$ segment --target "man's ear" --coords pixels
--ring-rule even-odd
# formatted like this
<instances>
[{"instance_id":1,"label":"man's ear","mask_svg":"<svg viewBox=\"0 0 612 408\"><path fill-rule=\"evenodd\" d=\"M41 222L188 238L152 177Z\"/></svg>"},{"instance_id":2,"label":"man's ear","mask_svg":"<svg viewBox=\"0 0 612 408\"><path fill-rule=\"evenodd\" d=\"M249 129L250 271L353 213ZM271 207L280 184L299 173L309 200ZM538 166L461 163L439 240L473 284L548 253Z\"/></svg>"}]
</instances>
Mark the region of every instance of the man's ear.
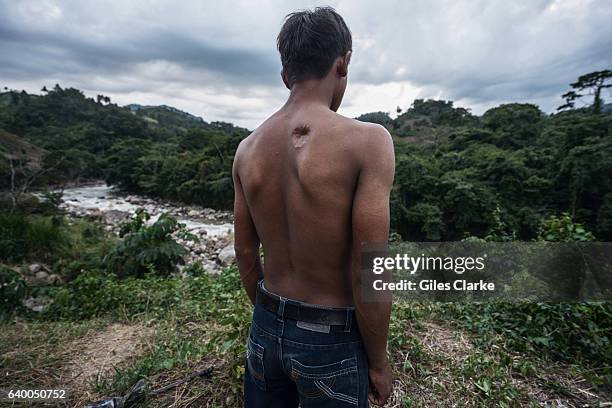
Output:
<instances>
[{"instance_id":1,"label":"man's ear","mask_svg":"<svg viewBox=\"0 0 612 408\"><path fill-rule=\"evenodd\" d=\"M342 57L340 57L337 66L337 72L340 77L344 77L348 75L348 68L352 54L352 51L347 51L347 53Z\"/></svg>"},{"instance_id":2,"label":"man's ear","mask_svg":"<svg viewBox=\"0 0 612 408\"><path fill-rule=\"evenodd\" d=\"M281 76L282 80L286 87L286 88L290 90L291 89L289 83L288 79L284 71L281 71Z\"/></svg>"}]
</instances>

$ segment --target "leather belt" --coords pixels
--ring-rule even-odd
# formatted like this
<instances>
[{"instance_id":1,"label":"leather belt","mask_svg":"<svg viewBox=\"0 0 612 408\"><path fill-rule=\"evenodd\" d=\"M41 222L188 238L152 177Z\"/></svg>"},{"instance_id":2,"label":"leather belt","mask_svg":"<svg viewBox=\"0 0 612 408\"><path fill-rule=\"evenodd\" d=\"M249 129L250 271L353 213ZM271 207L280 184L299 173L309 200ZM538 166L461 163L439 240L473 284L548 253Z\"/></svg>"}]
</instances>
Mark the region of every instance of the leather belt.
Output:
<instances>
[{"instance_id":1,"label":"leather belt","mask_svg":"<svg viewBox=\"0 0 612 408\"><path fill-rule=\"evenodd\" d=\"M325 325L341 325L343 326L350 325L353 318L354 308L350 307L326 307L306 304L296 301L284 298L285 302L283 316L288 319L310 323ZM282 298L265 290L260 282L257 287L257 303L261 304L265 309L275 314L278 314Z\"/></svg>"}]
</instances>

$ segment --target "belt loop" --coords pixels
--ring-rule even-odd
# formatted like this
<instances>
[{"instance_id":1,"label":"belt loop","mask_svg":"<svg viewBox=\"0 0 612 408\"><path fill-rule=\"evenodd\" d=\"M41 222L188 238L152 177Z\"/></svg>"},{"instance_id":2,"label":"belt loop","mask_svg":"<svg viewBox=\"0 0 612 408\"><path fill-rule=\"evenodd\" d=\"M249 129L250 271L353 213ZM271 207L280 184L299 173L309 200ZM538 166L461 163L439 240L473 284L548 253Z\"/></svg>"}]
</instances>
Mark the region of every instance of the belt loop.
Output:
<instances>
[{"instance_id":1,"label":"belt loop","mask_svg":"<svg viewBox=\"0 0 612 408\"><path fill-rule=\"evenodd\" d=\"M277 320L279 325L278 330L278 335L282 337L283 335L284 337L284 325L285 327L284 313L286 301L286 299L282 297L280 297L277 312ZM280 343L280 339L279 337L279 341Z\"/></svg>"},{"instance_id":2,"label":"belt loop","mask_svg":"<svg viewBox=\"0 0 612 408\"><path fill-rule=\"evenodd\" d=\"M280 297L277 311L277 315L279 318L283 318L284 316L284 312L286 301L286 299L282 297Z\"/></svg>"},{"instance_id":3,"label":"belt loop","mask_svg":"<svg viewBox=\"0 0 612 408\"><path fill-rule=\"evenodd\" d=\"M263 280L262 278L257 284L256 295L256 304L259 304L261 301L261 296Z\"/></svg>"},{"instance_id":4,"label":"belt loop","mask_svg":"<svg viewBox=\"0 0 612 408\"><path fill-rule=\"evenodd\" d=\"M347 308L346 311L345 327L344 331L346 332L350 332L351 331L352 319L352 310Z\"/></svg>"}]
</instances>

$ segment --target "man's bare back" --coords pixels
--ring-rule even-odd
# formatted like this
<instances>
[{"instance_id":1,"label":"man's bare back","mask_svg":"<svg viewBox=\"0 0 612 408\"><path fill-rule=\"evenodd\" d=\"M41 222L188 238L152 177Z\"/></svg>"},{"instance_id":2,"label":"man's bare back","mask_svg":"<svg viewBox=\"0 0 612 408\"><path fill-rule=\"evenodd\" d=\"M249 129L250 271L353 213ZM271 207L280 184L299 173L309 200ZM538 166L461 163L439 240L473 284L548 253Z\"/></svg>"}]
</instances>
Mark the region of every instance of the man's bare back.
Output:
<instances>
[{"instance_id":1,"label":"man's bare back","mask_svg":"<svg viewBox=\"0 0 612 408\"><path fill-rule=\"evenodd\" d=\"M392 138L382 126L358 122L336 114L345 93L352 48L351 34L342 17L331 8L323 7L289 14L276 41L283 67L281 77L290 94L284 106L241 142L234 159L233 176L235 194L234 213L236 259L244 288L255 307L252 327L266 331L268 337L251 333L249 338L250 366L245 375L245 407L295 406L310 395L310 391L296 389L296 377L288 375L287 361L296 358L312 368L323 369L350 362L361 366L357 387L350 390L335 390L327 395L366 408L368 399L380 406L386 402L392 390L392 374L386 351L392 299L384 297L376 302L366 302L362 295L360 258L363 244L387 244L389 229L389 197L394 175L394 156ZM342 362L322 360L314 345L306 353L290 347L305 343L336 345L344 355ZM256 385L266 377L261 368L265 364L276 385L269 392ZM330 401L321 398L318 404L307 406L328 406ZM347 339L360 346L354 350L346 345ZM261 243L264 250L264 266L259 253ZM265 347L273 351L266 358ZM257 355L264 361L253 361ZM269 334L276 339L271 344ZM291 305L285 314L287 302Z\"/></svg>"},{"instance_id":2,"label":"man's bare back","mask_svg":"<svg viewBox=\"0 0 612 408\"><path fill-rule=\"evenodd\" d=\"M282 296L314 304L333 306L353 306L351 276L352 210L354 197L363 160L367 158L369 146L377 141L383 143L390 137L383 127L346 118L321 105L299 106L288 104L272 116L241 143L236 155L236 170L255 227L265 250L265 284L268 289Z\"/></svg>"}]
</instances>

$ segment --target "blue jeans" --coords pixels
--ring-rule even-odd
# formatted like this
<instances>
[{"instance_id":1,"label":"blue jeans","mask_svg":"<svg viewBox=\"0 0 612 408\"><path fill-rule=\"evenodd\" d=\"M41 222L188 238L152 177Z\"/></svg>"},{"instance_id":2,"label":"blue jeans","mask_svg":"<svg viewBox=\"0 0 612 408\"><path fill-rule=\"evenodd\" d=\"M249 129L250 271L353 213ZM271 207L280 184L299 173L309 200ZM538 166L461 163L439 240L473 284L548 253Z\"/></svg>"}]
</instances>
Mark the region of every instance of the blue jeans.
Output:
<instances>
[{"instance_id":1,"label":"blue jeans","mask_svg":"<svg viewBox=\"0 0 612 408\"><path fill-rule=\"evenodd\" d=\"M301 406L302 408L345 407L369 407L367 396L368 392L368 363L354 315L351 310L345 326L336 325L328 326L307 324L283 317L284 302L300 303L292 300L281 298L281 304L276 314L266 310L259 302L255 306L251 328L248 340L244 382L244 408L288 408Z\"/></svg>"}]
</instances>

